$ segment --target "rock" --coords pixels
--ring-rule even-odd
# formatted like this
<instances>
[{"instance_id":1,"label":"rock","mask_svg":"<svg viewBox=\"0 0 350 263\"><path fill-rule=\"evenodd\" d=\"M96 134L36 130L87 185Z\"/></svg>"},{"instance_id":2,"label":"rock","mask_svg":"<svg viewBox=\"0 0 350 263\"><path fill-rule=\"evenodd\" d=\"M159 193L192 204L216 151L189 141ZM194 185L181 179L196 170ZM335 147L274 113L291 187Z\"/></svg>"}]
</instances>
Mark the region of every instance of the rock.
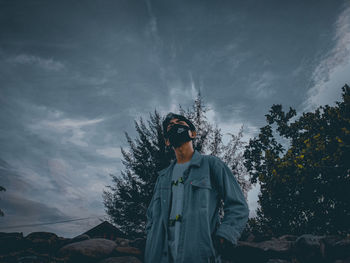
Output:
<instances>
[{"instance_id":1,"label":"rock","mask_svg":"<svg viewBox=\"0 0 350 263\"><path fill-rule=\"evenodd\" d=\"M143 253L138 249L133 247L117 247L116 250L119 256L120 255L132 255L139 256Z\"/></svg>"},{"instance_id":2,"label":"rock","mask_svg":"<svg viewBox=\"0 0 350 263\"><path fill-rule=\"evenodd\" d=\"M253 242L255 239L255 235L251 233L250 232L245 241L248 242Z\"/></svg>"},{"instance_id":3,"label":"rock","mask_svg":"<svg viewBox=\"0 0 350 263\"><path fill-rule=\"evenodd\" d=\"M55 234L50 232L33 232L29 234L24 238L31 240L43 239L46 240L57 240L58 238L59 237Z\"/></svg>"},{"instance_id":4,"label":"rock","mask_svg":"<svg viewBox=\"0 0 350 263\"><path fill-rule=\"evenodd\" d=\"M116 238L116 239L115 241L118 247L128 247L129 245L130 240L122 238Z\"/></svg>"},{"instance_id":5,"label":"rock","mask_svg":"<svg viewBox=\"0 0 350 263\"><path fill-rule=\"evenodd\" d=\"M49 232L33 232L28 235L24 238L30 243L29 245L32 249L38 252L52 252L55 248L58 240L58 236L56 234Z\"/></svg>"},{"instance_id":6,"label":"rock","mask_svg":"<svg viewBox=\"0 0 350 263\"><path fill-rule=\"evenodd\" d=\"M296 255L296 257L300 263L313 263L311 262L319 263L324 262L324 259L321 246L323 247L322 241L321 240L325 237L323 236L317 236L309 234L305 234L300 236L296 239L296 240L293 246L293 251Z\"/></svg>"},{"instance_id":7,"label":"rock","mask_svg":"<svg viewBox=\"0 0 350 263\"><path fill-rule=\"evenodd\" d=\"M270 240L264 241L257 243L253 243L255 248L257 248L270 256L268 257L282 258L286 257L289 253L291 246L292 242L283 240L279 240L278 239L274 240Z\"/></svg>"},{"instance_id":8,"label":"rock","mask_svg":"<svg viewBox=\"0 0 350 263\"><path fill-rule=\"evenodd\" d=\"M18 263L41 262L46 263L53 262L57 263L61 262L68 263L82 262L87 263L121 263L126 262L137 263L142 262L146 238L139 238L132 240L117 237L115 241L103 238L91 238L85 234L70 238L57 237L56 234L48 232L34 232L23 238L23 233L8 233L0 232L0 262L13 263ZM293 235L286 235L259 242L247 241L255 237L248 238L244 241L238 241L237 246L233 246L226 249L222 256L223 263L333 263L350 263L350 236L346 237L336 236L318 236L305 234L298 237Z\"/></svg>"},{"instance_id":9,"label":"rock","mask_svg":"<svg viewBox=\"0 0 350 263\"><path fill-rule=\"evenodd\" d=\"M350 263L350 257L346 259L339 259L331 263Z\"/></svg>"},{"instance_id":10,"label":"rock","mask_svg":"<svg viewBox=\"0 0 350 263\"><path fill-rule=\"evenodd\" d=\"M254 243L242 241L238 241L237 246L230 250L225 257L227 259L231 259L235 262L244 263L252 262L253 263L261 262L265 262L272 258L275 259L283 259L288 260L291 256L291 250L292 242L283 240L276 239L274 240L263 241L258 243Z\"/></svg>"},{"instance_id":11,"label":"rock","mask_svg":"<svg viewBox=\"0 0 350 263\"><path fill-rule=\"evenodd\" d=\"M136 238L138 239L130 240L129 242L129 246L137 248L143 251L144 251L146 242L146 238Z\"/></svg>"},{"instance_id":12,"label":"rock","mask_svg":"<svg viewBox=\"0 0 350 263\"><path fill-rule=\"evenodd\" d=\"M56 243L55 248L56 251L60 248L68 244L70 244L72 239L70 238L58 237L58 239Z\"/></svg>"},{"instance_id":13,"label":"rock","mask_svg":"<svg viewBox=\"0 0 350 263\"><path fill-rule=\"evenodd\" d=\"M12 263L35 263L40 262L44 263L53 262L64 262L62 261L56 261L52 260L55 258L49 256L51 255L46 253L42 254L36 252L30 248L29 249L20 251L17 251L13 253L7 254L9 255L0 256L0 262Z\"/></svg>"},{"instance_id":14,"label":"rock","mask_svg":"<svg viewBox=\"0 0 350 263\"><path fill-rule=\"evenodd\" d=\"M335 241L334 248L334 253L337 254L338 258L350 258L350 236L349 236L345 238L336 242Z\"/></svg>"},{"instance_id":15,"label":"rock","mask_svg":"<svg viewBox=\"0 0 350 263\"><path fill-rule=\"evenodd\" d=\"M67 238L59 237L58 241L57 242L56 250L57 250L62 247L69 244L86 240L90 239L90 237L86 234L81 234L83 235L79 235L73 238Z\"/></svg>"},{"instance_id":16,"label":"rock","mask_svg":"<svg viewBox=\"0 0 350 263\"><path fill-rule=\"evenodd\" d=\"M141 262L138 258L130 256L127 256L123 257L113 257L107 258L103 260L98 262L99 263L141 263Z\"/></svg>"},{"instance_id":17,"label":"rock","mask_svg":"<svg viewBox=\"0 0 350 263\"><path fill-rule=\"evenodd\" d=\"M270 259L265 263L289 263L291 262L287 260L277 259Z\"/></svg>"},{"instance_id":18,"label":"rock","mask_svg":"<svg viewBox=\"0 0 350 263\"><path fill-rule=\"evenodd\" d=\"M27 248L28 247L28 243L27 242L24 238L22 233L2 233L4 232L0 233L0 255L4 255L15 251L19 251Z\"/></svg>"},{"instance_id":19,"label":"rock","mask_svg":"<svg viewBox=\"0 0 350 263\"><path fill-rule=\"evenodd\" d=\"M332 235L334 236L327 236L321 240L323 246L321 246L321 252L324 258L326 258L328 261L338 259L342 259L350 257L350 237L341 238L343 237Z\"/></svg>"},{"instance_id":20,"label":"rock","mask_svg":"<svg viewBox=\"0 0 350 263\"><path fill-rule=\"evenodd\" d=\"M294 241L299 237L295 235L289 235L285 234L287 235L283 235L278 238L280 240L290 241Z\"/></svg>"},{"instance_id":21,"label":"rock","mask_svg":"<svg viewBox=\"0 0 350 263\"><path fill-rule=\"evenodd\" d=\"M21 232L9 232L11 233L4 232L0 232L0 239L6 237L4 238L8 237L12 237L23 238L23 233Z\"/></svg>"},{"instance_id":22,"label":"rock","mask_svg":"<svg viewBox=\"0 0 350 263\"><path fill-rule=\"evenodd\" d=\"M12 253L4 254L0 253L0 262L12 263L12 262L16 263L18 262L18 258L26 255L27 254L26 251L21 250L23 251L10 252Z\"/></svg>"},{"instance_id":23,"label":"rock","mask_svg":"<svg viewBox=\"0 0 350 263\"><path fill-rule=\"evenodd\" d=\"M38 261L38 257L34 255L30 256L28 256L18 257L17 259L19 263L26 262L36 262Z\"/></svg>"},{"instance_id":24,"label":"rock","mask_svg":"<svg viewBox=\"0 0 350 263\"><path fill-rule=\"evenodd\" d=\"M86 240L69 244L63 247L57 252L60 257L68 257L72 263L81 260L81 261L85 260L86 262L91 261L96 261L97 259L101 259L105 258L109 256L116 250L117 246L115 242L107 239L101 238L95 238Z\"/></svg>"}]
</instances>

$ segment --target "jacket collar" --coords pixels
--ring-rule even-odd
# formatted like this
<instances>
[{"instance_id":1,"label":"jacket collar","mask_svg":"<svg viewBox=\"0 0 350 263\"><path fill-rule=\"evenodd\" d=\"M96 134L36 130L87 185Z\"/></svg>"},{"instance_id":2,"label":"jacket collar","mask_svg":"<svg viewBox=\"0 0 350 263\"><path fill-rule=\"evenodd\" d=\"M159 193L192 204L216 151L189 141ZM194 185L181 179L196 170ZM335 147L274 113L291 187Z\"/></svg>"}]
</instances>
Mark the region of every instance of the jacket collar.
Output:
<instances>
[{"instance_id":1,"label":"jacket collar","mask_svg":"<svg viewBox=\"0 0 350 263\"><path fill-rule=\"evenodd\" d=\"M202 155L196 150L195 149L192 157L190 161L189 167L191 166L195 166L200 167L200 164L202 159ZM171 170L176 163L177 161L177 159L173 159L175 160L172 160L169 166L157 172L161 176L167 173L168 170L172 171Z\"/></svg>"}]
</instances>

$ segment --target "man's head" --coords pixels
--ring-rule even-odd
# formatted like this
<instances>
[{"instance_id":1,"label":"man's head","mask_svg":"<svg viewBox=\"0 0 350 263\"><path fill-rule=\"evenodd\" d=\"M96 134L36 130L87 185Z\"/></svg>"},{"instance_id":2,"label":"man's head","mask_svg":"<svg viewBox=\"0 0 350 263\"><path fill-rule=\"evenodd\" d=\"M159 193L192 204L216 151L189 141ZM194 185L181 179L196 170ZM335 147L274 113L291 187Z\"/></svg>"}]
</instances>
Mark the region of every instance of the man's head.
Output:
<instances>
[{"instance_id":1,"label":"man's head","mask_svg":"<svg viewBox=\"0 0 350 263\"><path fill-rule=\"evenodd\" d=\"M165 140L165 143L168 145L173 144L174 148L183 142L186 142L190 140L193 140L196 135L195 127L192 122L185 117L181 115L170 112L165 118L162 124L163 126L163 132ZM176 128L176 133L175 131Z\"/></svg>"}]
</instances>

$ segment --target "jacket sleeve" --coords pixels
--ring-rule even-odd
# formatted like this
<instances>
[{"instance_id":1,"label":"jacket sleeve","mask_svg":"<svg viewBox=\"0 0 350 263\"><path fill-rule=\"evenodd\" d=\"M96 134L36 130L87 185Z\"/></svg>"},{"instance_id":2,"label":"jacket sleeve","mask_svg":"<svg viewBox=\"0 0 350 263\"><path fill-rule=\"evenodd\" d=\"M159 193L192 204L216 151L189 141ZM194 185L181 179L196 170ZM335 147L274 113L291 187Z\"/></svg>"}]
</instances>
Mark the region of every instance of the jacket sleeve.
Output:
<instances>
[{"instance_id":1,"label":"jacket sleeve","mask_svg":"<svg viewBox=\"0 0 350 263\"><path fill-rule=\"evenodd\" d=\"M218 236L222 237L229 241L234 245L237 245L237 242L241 235L245 227L248 220L249 214L249 208L241 188L237 181L235 177L227 165L220 159L216 158L216 161L214 167L215 179L216 179L219 196L223 199L224 203L224 216L215 234Z\"/></svg>"},{"instance_id":2,"label":"jacket sleeve","mask_svg":"<svg viewBox=\"0 0 350 263\"><path fill-rule=\"evenodd\" d=\"M146 233L146 236L148 233L150 228L151 228L153 221L153 217L152 213L153 209L152 210L154 201L155 194L157 190L159 178L159 176L158 175L153 191L153 195L150 203L147 209L146 216L147 220L145 229Z\"/></svg>"}]
</instances>

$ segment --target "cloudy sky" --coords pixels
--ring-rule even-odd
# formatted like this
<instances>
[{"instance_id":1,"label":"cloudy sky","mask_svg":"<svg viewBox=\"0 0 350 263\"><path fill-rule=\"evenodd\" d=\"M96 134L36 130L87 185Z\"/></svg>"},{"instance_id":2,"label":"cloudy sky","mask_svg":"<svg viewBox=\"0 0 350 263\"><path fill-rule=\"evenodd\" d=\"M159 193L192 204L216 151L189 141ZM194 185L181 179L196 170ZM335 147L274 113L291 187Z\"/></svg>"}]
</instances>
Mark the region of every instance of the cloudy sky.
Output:
<instances>
[{"instance_id":1,"label":"cloudy sky","mask_svg":"<svg viewBox=\"0 0 350 263\"><path fill-rule=\"evenodd\" d=\"M264 116L273 104L282 104L285 110L292 106L300 114L325 104L332 105L341 99L341 87L350 81L350 2L337 0L255 1L222 0L200 1L161 0L71 1L2 0L0 6L0 183L8 191L0 193L0 207L6 214L0 218L0 231L29 233L35 231L50 231L65 237L73 237L95 226L105 214L102 199L102 190L112 182L109 173L119 174L122 168L120 147L127 147L124 131L135 138L134 120L145 117L156 109L162 114L177 110L179 104L185 107L192 105L196 92L200 89L205 104L210 107L209 120L222 128L224 132L238 132L239 127L244 123L246 140L256 135L260 127L265 124ZM90 218L85 220L40 226L20 227L15 226L70 220L79 218ZM249 194L249 205L253 217L256 206L257 186Z\"/></svg>"}]
</instances>

